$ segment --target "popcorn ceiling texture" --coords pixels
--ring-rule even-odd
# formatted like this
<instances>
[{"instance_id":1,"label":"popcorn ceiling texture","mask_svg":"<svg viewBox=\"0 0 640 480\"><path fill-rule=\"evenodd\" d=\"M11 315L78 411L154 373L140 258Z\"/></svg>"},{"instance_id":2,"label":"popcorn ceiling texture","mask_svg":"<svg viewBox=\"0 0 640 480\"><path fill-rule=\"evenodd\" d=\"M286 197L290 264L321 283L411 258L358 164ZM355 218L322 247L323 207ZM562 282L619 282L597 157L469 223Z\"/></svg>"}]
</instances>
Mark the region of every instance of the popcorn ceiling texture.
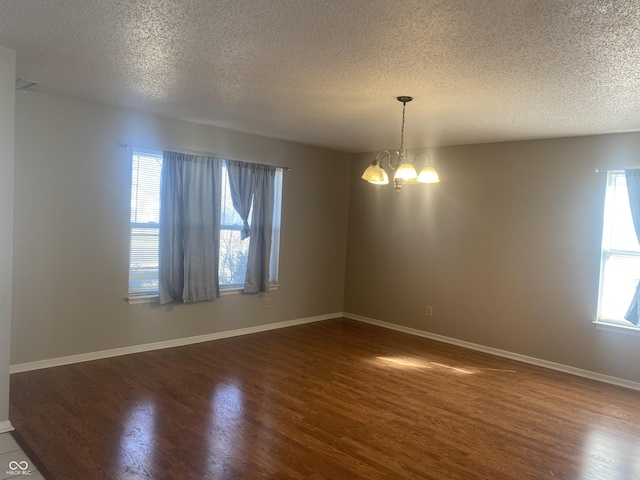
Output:
<instances>
[{"instance_id":1,"label":"popcorn ceiling texture","mask_svg":"<svg viewBox=\"0 0 640 480\"><path fill-rule=\"evenodd\" d=\"M407 148L640 130L640 5L639 1L481 0L213 0L24 0L0 2L0 45L17 51L17 76L41 82L35 91L76 98L351 152L398 148L402 106L394 98L399 95L411 95L416 99L407 106Z\"/></svg>"}]
</instances>

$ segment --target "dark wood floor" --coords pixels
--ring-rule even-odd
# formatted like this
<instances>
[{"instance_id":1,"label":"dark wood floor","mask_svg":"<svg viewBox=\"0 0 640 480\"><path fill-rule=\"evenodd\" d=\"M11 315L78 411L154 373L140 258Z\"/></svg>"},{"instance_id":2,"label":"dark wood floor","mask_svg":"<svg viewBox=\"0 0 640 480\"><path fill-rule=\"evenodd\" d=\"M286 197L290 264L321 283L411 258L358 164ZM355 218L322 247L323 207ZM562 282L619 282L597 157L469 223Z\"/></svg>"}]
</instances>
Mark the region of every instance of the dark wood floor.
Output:
<instances>
[{"instance_id":1,"label":"dark wood floor","mask_svg":"<svg viewBox=\"0 0 640 480\"><path fill-rule=\"evenodd\" d=\"M344 319L338 319L235 338L11 375L11 420L23 442L39 460L45 476L51 479L310 479L314 480L359 479L579 479L610 480L640 479L640 393Z\"/></svg>"}]
</instances>

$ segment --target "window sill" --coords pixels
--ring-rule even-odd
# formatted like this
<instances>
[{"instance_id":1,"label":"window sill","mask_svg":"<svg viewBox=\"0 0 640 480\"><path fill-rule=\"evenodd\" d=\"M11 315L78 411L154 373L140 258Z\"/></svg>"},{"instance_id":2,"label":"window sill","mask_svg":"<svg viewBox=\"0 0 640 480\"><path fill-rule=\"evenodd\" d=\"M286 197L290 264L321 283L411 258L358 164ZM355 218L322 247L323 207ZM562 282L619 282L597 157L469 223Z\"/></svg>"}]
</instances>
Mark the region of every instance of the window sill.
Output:
<instances>
[{"instance_id":1,"label":"window sill","mask_svg":"<svg viewBox=\"0 0 640 480\"><path fill-rule=\"evenodd\" d=\"M611 332L640 336L640 326L626 325L612 323L608 323L601 321L594 321L593 323L597 329Z\"/></svg>"},{"instance_id":2,"label":"window sill","mask_svg":"<svg viewBox=\"0 0 640 480\"><path fill-rule=\"evenodd\" d=\"M131 305L132 304L142 304L155 303L159 303L159 296L157 295L151 295L147 296L142 296L128 297L124 299Z\"/></svg>"},{"instance_id":3,"label":"window sill","mask_svg":"<svg viewBox=\"0 0 640 480\"><path fill-rule=\"evenodd\" d=\"M148 296L143 296L129 297L125 299L130 305L137 304L142 304L159 303L159 295L146 295ZM220 296L234 295L243 293L243 288L239 286L233 286L229 287L220 287ZM270 284L270 291L277 291L281 284Z\"/></svg>"}]
</instances>

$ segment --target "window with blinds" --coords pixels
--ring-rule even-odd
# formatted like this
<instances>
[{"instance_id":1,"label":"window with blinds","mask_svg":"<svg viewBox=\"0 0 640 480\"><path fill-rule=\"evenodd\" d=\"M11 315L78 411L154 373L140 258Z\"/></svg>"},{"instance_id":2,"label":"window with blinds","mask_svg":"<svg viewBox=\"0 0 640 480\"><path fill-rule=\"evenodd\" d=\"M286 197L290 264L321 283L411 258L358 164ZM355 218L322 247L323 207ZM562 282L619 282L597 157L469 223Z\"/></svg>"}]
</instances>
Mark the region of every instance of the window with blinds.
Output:
<instances>
[{"instance_id":1,"label":"window with blinds","mask_svg":"<svg viewBox=\"0 0 640 480\"><path fill-rule=\"evenodd\" d=\"M162 168L162 151L133 150L132 157L131 215L131 236L129 282L129 298L158 296L158 247L160 208L160 183ZM240 238L243 222L233 206L226 167L223 165L222 174L220 249L219 279L221 287L230 289L243 287L246 271L249 240ZM275 181L274 208L270 277L272 283L277 283L280 230L282 182L282 169L276 169Z\"/></svg>"},{"instance_id":2,"label":"window with blinds","mask_svg":"<svg viewBox=\"0 0 640 480\"><path fill-rule=\"evenodd\" d=\"M131 217L130 222L131 231L129 281L129 296L150 296L158 294L158 247L160 203L160 185L162 165L162 155L157 152L148 152L137 150L132 155Z\"/></svg>"},{"instance_id":3,"label":"window with blinds","mask_svg":"<svg viewBox=\"0 0 640 480\"><path fill-rule=\"evenodd\" d=\"M631 322L625 321L624 316L631 302L640 277L640 245L636 235L630 208L626 182L625 171L616 171L607 172L607 184L605 198L602 245L600 285L598 308L598 322L609 323L630 326Z\"/></svg>"}]
</instances>

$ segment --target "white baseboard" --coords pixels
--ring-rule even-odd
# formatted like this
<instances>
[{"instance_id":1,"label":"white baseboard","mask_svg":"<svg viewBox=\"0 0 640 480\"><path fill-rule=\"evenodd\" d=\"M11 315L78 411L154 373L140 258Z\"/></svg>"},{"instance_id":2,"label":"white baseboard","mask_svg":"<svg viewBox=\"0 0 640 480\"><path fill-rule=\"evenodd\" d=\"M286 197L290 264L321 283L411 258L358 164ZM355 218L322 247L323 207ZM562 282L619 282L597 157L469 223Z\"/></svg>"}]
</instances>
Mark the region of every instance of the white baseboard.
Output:
<instances>
[{"instance_id":1,"label":"white baseboard","mask_svg":"<svg viewBox=\"0 0 640 480\"><path fill-rule=\"evenodd\" d=\"M362 316L348 313L342 315L347 318L414 335L494 355L571 374L582 377L627 388L640 391L640 383L597 373L540 359L464 341L411 328Z\"/></svg>"},{"instance_id":2,"label":"white baseboard","mask_svg":"<svg viewBox=\"0 0 640 480\"><path fill-rule=\"evenodd\" d=\"M62 357L19 364L11 365L10 373L17 373L70 364L136 353L187 345L244 335L343 317L393 330L442 342L498 356L579 376L635 390L640 391L640 383L585 370L515 353L460 340L354 314L342 312L298 319L239 329L165 341ZM13 430L11 422L0 422L0 433Z\"/></svg>"},{"instance_id":3,"label":"white baseboard","mask_svg":"<svg viewBox=\"0 0 640 480\"><path fill-rule=\"evenodd\" d=\"M9 432L14 430L14 428L9 420L4 421L0 422L0 434Z\"/></svg>"},{"instance_id":4,"label":"white baseboard","mask_svg":"<svg viewBox=\"0 0 640 480\"><path fill-rule=\"evenodd\" d=\"M193 344L226 338L261 332L342 317L342 312L304 318L239 329L208 334L153 343L132 346L68 356L12 365L10 367L10 374L95 360L124 355Z\"/></svg>"}]
</instances>

